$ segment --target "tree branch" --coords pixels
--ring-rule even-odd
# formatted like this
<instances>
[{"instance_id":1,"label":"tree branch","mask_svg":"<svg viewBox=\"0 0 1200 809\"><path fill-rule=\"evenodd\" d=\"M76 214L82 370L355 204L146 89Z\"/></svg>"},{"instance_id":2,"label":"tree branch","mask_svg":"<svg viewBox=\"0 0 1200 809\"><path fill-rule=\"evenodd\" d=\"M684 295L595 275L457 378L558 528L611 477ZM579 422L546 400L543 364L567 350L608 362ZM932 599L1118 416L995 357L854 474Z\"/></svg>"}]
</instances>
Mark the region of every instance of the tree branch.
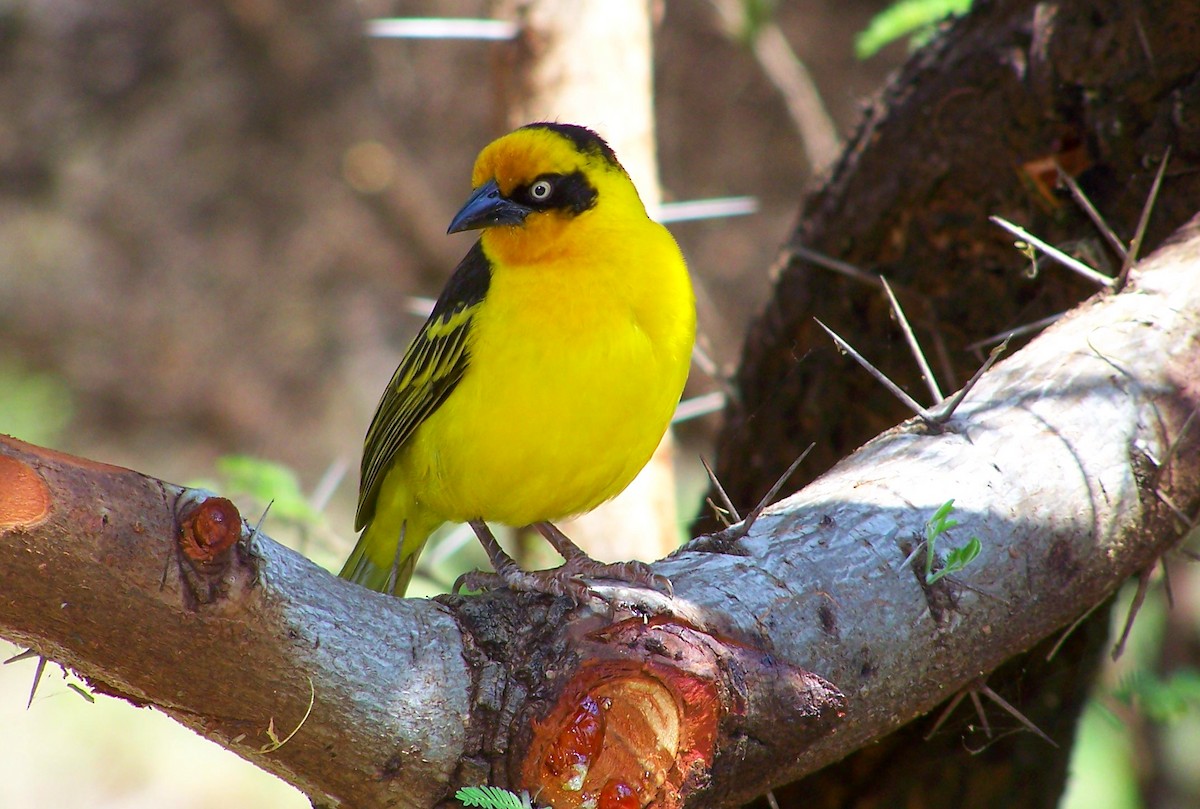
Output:
<instances>
[{"instance_id":1,"label":"tree branch","mask_svg":"<svg viewBox=\"0 0 1200 809\"><path fill-rule=\"evenodd\" d=\"M1194 220L1176 239L1137 268L1125 293L1098 295L987 374L941 435L909 422L874 439L817 481L762 516L748 536L723 553L686 548L654 567L675 583L675 599L612 589L612 615L512 592L430 601L391 600L339 580L247 528L216 498L203 498L133 472L66 456L9 439L0 441L0 633L80 672L100 691L155 707L300 787L324 804L430 806L464 783L519 784L571 807L624 779L643 805L733 805L830 762L911 719L1076 618L1178 541L1184 527L1164 499L1191 515L1200 503L1200 431L1179 434L1200 400L1200 229ZM956 501L954 541L979 536L984 553L960 573L925 586L921 571L905 565L934 510L950 497ZM303 717L312 694L313 711L290 741L269 753L269 726L283 738Z\"/></svg>"}]
</instances>

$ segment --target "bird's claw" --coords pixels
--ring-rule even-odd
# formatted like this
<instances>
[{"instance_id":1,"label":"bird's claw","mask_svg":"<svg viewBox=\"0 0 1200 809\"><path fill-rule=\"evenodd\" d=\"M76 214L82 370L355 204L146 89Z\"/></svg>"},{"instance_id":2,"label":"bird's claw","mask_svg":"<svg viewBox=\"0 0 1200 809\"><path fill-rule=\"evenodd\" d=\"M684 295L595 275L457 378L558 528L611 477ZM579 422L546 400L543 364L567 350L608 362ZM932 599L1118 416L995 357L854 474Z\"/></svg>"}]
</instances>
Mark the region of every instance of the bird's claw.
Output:
<instances>
[{"instance_id":1,"label":"bird's claw","mask_svg":"<svg viewBox=\"0 0 1200 809\"><path fill-rule=\"evenodd\" d=\"M525 571L515 566L505 566L494 573L475 571L462 574L455 582L452 592L457 595L462 589L480 591L508 588L520 592L530 592L569 597L575 604L581 604L593 598L600 598L588 584L588 580L613 580L656 591L668 597L673 597L673 586L667 577L653 572L646 563L638 561L602 563L585 556L570 559L559 567L547 570Z\"/></svg>"}]
</instances>

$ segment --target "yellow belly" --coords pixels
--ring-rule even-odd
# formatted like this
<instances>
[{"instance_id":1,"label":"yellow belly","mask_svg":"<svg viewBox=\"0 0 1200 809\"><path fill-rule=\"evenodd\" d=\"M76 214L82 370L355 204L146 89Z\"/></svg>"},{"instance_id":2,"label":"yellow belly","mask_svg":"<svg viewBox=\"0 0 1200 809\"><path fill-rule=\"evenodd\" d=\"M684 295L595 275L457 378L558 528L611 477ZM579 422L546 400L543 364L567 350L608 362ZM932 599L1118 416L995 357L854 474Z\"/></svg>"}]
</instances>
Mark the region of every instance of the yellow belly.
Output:
<instances>
[{"instance_id":1,"label":"yellow belly","mask_svg":"<svg viewBox=\"0 0 1200 809\"><path fill-rule=\"evenodd\" d=\"M646 322L628 299L627 290L598 288L582 290L569 277L549 278L515 273L493 278L486 309L473 324L470 367L445 403L419 428L400 460L404 477L420 506L444 520L458 522L479 518L511 525L559 519L587 511L622 491L648 461L666 429L686 379L691 343L691 330L678 328L678 322L692 322L691 295L683 296L670 331L683 333L675 338L656 333L666 321Z\"/></svg>"}]
</instances>

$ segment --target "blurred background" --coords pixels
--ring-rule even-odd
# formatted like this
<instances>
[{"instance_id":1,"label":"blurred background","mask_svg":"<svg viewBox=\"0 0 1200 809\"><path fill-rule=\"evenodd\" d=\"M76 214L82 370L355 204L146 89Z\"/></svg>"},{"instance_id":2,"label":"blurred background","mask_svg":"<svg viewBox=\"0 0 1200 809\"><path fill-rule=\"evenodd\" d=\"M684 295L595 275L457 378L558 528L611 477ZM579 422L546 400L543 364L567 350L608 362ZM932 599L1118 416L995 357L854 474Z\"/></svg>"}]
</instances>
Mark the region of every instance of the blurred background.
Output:
<instances>
[{"instance_id":1,"label":"blurred background","mask_svg":"<svg viewBox=\"0 0 1200 809\"><path fill-rule=\"evenodd\" d=\"M205 5L148 1L17 0L0 5L0 432L179 483L207 485L233 497L248 517L276 499L266 531L335 570L350 548L361 439L382 387L423 318L421 298L435 296L472 239L443 233L469 188L469 169L479 148L507 129L497 90L498 45L469 40L367 38L365 20L382 17L489 17L495 9L486 2L291 2L236 0ZM661 185L667 202L745 194L757 200L753 215L673 224L697 283L703 344L713 367L694 371L688 396L715 392L738 360L742 333L770 292L770 266L793 226L800 197L815 178L781 88L720 1L667 0L656 6L655 88ZM301 794L156 713L97 696L50 664L27 711L37 660L0 667L0 807L308 806ZM1172 681L1152 674L1168 653L1196 660L1199 582L1188 570L1175 578L1176 609L1168 613L1153 593L1122 666L1108 672L1086 717L1069 807L1170 806L1139 798L1157 778L1172 781L1162 794L1191 796L1200 806L1200 687L1194 673ZM855 37L886 4L883 0L743 1L741 13L775 27L809 70L842 136L853 130L861 103L907 55L901 42L864 61L855 57ZM680 425L681 529L698 511L704 483L696 458L709 451L719 414ZM413 595L434 593L460 570L482 563L471 542L455 558L431 553L432 577L415 583ZM0 641L0 659L22 651Z\"/></svg>"}]
</instances>

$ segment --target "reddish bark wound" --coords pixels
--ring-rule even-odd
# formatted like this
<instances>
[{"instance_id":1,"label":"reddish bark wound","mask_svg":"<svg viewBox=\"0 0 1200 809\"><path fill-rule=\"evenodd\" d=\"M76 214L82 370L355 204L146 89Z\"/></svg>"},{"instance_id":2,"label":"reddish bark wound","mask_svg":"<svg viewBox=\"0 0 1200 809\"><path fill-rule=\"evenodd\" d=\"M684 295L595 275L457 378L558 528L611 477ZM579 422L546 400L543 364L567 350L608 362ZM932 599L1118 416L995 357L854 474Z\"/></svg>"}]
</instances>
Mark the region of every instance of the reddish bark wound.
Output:
<instances>
[{"instance_id":1,"label":"reddish bark wound","mask_svg":"<svg viewBox=\"0 0 1200 809\"><path fill-rule=\"evenodd\" d=\"M48 488L43 480L31 466L15 458L0 456L0 531L18 527L29 527L42 521L50 512L51 495Z\"/></svg>"}]
</instances>

